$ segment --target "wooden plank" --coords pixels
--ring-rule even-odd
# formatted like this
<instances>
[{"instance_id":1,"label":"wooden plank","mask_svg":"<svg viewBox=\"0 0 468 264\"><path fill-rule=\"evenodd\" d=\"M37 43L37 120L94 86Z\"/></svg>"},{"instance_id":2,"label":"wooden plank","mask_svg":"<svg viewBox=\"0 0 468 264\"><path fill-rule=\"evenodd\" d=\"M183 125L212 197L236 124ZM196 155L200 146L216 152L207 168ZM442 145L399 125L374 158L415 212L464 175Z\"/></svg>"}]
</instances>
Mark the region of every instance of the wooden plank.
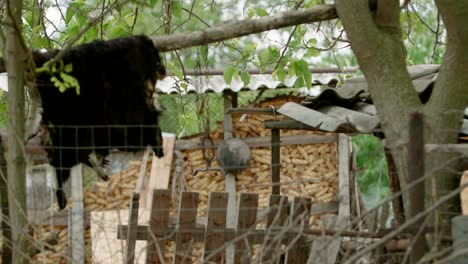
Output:
<instances>
[{"instance_id":1,"label":"wooden plank","mask_svg":"<svg viewBox=\"0 0 468 264\"><path fill-rule=\"evenodd\" d=\"M152 150L150 146L148 146L145 151L144 154L140 167L139 176L136 183L135 192L139 194L140 194L144 185L147 184L147 178L145 177L146 173L147 164L148 162L149 156L152 152Z\"/></svg>"},{"instance_id":2,"label":"wooden plank","mask_svg":"<svg viewBox=\"0 0 468 264\"><path fill-rule=\"evenodd\" d=\"M307 229L309 224L311 203L311 199L309 198L296 197L292 203L291 210L289 216L289 223L291 227L301 229ZM305 242L306 238L304 237L305 233L299 233L298 237L290 238L288 244L289 250L286 251L285 260L285 264L300 263L306 263L309 253L309 248Z\"/></svg>"},{"instance_id":3,"label":"wooden plank","mask_svg":"<svg viewBox=\"0 0 468 264\"><path fill-rule=\"evenodd\" d=\"M276 236L270 231L275 227L280 228L286 226L288 219L288 196L272 195L269 198L269 203L268 212L266 220L266 232L265 239L262 248L261 254L264 255L259 259L262 259L262 263L274 263L278 264L280 262L281 252L281 246L283 238L280 234L280 237Z\"/></svg>"},{"instance_id":4,"label":"wooden plank","mask_svg":"<svg viewBox=\"0 0 468 264\"><path fill-rule=\"evenodd\" d=\"M164 259L166 248L166 242L165 231L169 224L169 215L171 204L171 191L166 189L164 190L153 190L149 227L150 233L147 248L147 254L146 263L157 264L164 264Z\"/></svg>"},{"instance_id":5,"label":"wooden plank","mask_svg":"<svg viewBox=\"0 0 468 264\"><path fill-rule=\"evenodd\" d=\"M225 190L229 195L228 201L227 216L227 227L231 228L235 228L236 224L236 186L235 184L236 180L234 175L226 172L225 177ZM223 92L224 102L224 127L223 131L224 135L224 140L231 139L233 136L233 132L232 115L228 111L232 106L233 102L229 98L231 95L231 98L237 95L235 93ZM234 245L228 245L226 252L226 260L227 264L231 264L234 263Z\"/></svg>"},{"instance_id":6,"label":"wooden plank","mask_svg":"<svg viewBox=\"0 0 468 264\"><path fill-rule=\"evenodd\" d=\"M258 194L254 193L240 193L239 197L237 217L237 225L236 236L235 240L239 240L235 242L234 259L234 264L241 263L251 263L252 258L253 254L253 242L249 239L248 234L255 229L257 212L258 202Z\"/></svg>"},{"instance_id":7,"label":"wooden plank","mask_svg":"<svg viewBox=\"0 0 468 264\"><path fill-rule=\"evenodd\" d=\"M280 129L276 128L275 128L271 130L271 172L272 190L272 194L275 195L280 195L280 140Z\"/></svg>"},{"instance_id":8,"label":"wooden plank","mask_svg":"<svg viewBox=\"0 0 468 264\"><path fill-rule=\"evenodd\" d=\"M199 193L195 192L182 192L181 198L179 203L178 218L178 223L177 225L178 231L176 235L175 251L173 261L174 264L185 263L192 263L192 253L194 241L193 234L195 230L196 226L196 222L198 199Z\"/></svg>"},{"instance_id":9,"label":"wooden plank","mask_svg":"<svg viewBox=\"0 0 468 264\"><path fill-rule=\"evenodd\" d=\"M123 210L95 211L90 212L91 225L91 235L92 257L93 263L106 264L124 263L125 257L125 241L119 239L119 225L123 223L127 224L129 215L127 209ZM137 239L135 247L135 252L144 253L135 255L135 263L141 264L145 263L145 250L147 242L145 241L138 241L138 234L142 231L139 225L136 229L137 233ZM145 216L143 210L140 210L139 215L139 224L143 226L143 216ZM144 234L148 234L148 226L145 226ZM128 232L128 227L125 231L124 238Z\"/></svg>"},{"instance_id":10,"label":"wooden plank","mask_svg":"<svg viewBox=\"0 0 468 264\"><path fill-rule=\"evenodd\" d=\"M350 184L349 179L349 175L351 166L350 161L351 157L350 152L351 154L351 144L350 140L348 136L340 133L338 143L339 167L339 192L338 196L339 206L339 215L346 216L350 217L350 201L349 186Z\"/></svg>"},{"instance_id":11,"label":"wooden plank","mask_svg":"<svg viewBox=\"0 0 468 264\"><path fill-rule=\"evenodd\" d=\"M342 239L340 236L335 237L327 236L321 236L314 239L307 264L322 263L335 263L339 252ZM339 216L333 215L325 215L321 217L322 223L322 228L327 229L334 228L338 231L346 227L348 221L348 217Z\"/></svg>"},{"instance_id":12,"label":"wooden plank","mask_svg":"<svg viewBox=\"0 0 468 264\"><path fill-rule=\"evenodd\" d=\"M152 207L153 195L153 189L169 189L169 184L173 154L174 147L175 143L175 134L163 133L163 149L164 155L162 158L158 158L155 154L152 158L151 169L148 184L144 185L140 193L141 200L140 201L140 207L146 209L150 211Z\"/></svg>"},{"instance_id":13,"label":"wooden plank","mask_svg":"<svg viewBox=\"0 0 468 264\"><path fill-rule=\"evenodd\" d=\"M125 263L129 264L133 264L135 259L135 247L137 231L138 218L139 202L139 198L140 198L138 193L134 192L132 195L130 206L128 213L129 214L128 221L128 226L129 226L126 239L125 258Z\"/></svg>"},{"instance_id":14,"label":"wooden plank","mask_svg":"<svg viewBox=\"0 0 468 264\"><path fill-rule=\"evenodd\" d=\"M337 141L338 136L335 133L331 135L304 135L286 136L282 136L280 144L281 146L296 145L301 145L318 144L338 142ZM241 139L251 148L266 147L271 147L271 137L251 137L249 138L245 138ZM199 141L178 139L175 143L175 149L180 150L191 150L200 149L203 147ZM215 140L214 145L206 146L210 148L216 148L224 141L220 140Z\"/></svg>"},{"instance_id":15,"label":"wooden plank","mask_svg":"<svg viewBox=\"0 0 468 264\"><path fill-rule=\"evenodd\" d=\"M225 240L224 230L226 227L226 217L227 213L228 193L220 192L210 192L209 195L208 214L208 218L206 228L206 232L204 240L203 262L207 262L224 263L225 256L223 247Z\"/></svg>"},{"instance_id":16,"label":"wooden plank","mask_svg":"<svg viewBox=\"0 0 468 264\"><path fill-rule=\"evenodd\" d=\"M69 221L69 230L70 230L68 239L69 239L70 258L72 262L77 264L81 263L85 263L86 255L85 256L86 250L84 240L84 216L83 193L83 167L81 163L76 165L71 168L71 184L74 188L71 188L72 202L72 208L70 212Z\"/></svg>"},{"instance_id":17,"label":"wooden plank","mask_svg":"<svg viewBox=\"0 0 468 264\"><path fill-rule=\"evenodd\" d=\"M464 156L468 156L468 144L426 144L424 149L428 152L455 152L460 154Z\"/></svg>"}]
</instances>

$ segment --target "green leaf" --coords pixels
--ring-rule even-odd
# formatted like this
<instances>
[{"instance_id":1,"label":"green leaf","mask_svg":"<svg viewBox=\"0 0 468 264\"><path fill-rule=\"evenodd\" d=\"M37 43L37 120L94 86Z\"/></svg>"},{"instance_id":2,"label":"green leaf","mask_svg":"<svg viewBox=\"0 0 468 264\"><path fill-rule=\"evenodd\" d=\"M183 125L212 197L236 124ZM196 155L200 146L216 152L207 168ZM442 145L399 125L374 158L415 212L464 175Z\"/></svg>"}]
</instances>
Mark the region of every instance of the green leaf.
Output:
<instances>
[{"instance_id":1,"label":"green leaf","mask_svg":"<svg viewBox=\"0 0 468 264\"><path fill-rule=\"evenodd\" d=\"M226 83L227 84L229 85L232 81L232 79L234 75L237 71L236 67L230 66L224 70L224 79Z\"/></svg>"},{"instance_id":2,"label":"green leaf","mask_svg":"<svg viewBox=\"0 0 468 264\"><path fill-rule=\"evenodd\" d=\"M309 88L311 87L311 81L312 77L310 71L308 67L308 63L306 61L302 60L298 60L294 62L293 61L293 66L295 69L297 75L303 78L304 83L308 89Z\"/></svg>"},{"instance_id":3,"label":"green leaf","mask_svg":"<svg viewBox=\"0 0 468 264\"><path fill-rule=\"evenodd\" d=\"M247 19L249 19L253 18L254 14L255 16L255 11L254 10L250 8L248 11L247 15Z\"/></svg>"},{"instance_id":4,"label":"green leaf","mask_svg":"<svg viewBox=\"0 0 468 264\"><path fill-rule=\"evenodd\" d=\"M318 49L313 48L309 48L305 54L303 55L306 57L318 57L320 55L320 51L316 50Z\"/></svg>"},{"instance_id":5,"label":"green leaf","mask_svg":"<svg viewBox=\"0 0 468 264\"><path fill-rule=\"evenodd\" d=\"M250 82L250 74L246 71L242 71L241 76L241 78L244 84L244 86L247 86Z\"/></svg>"},{"instance_id":6,"label":"green leaf","mask_svg":"<svg viewBox=\"0 0 468 264\"><path fill-rule=\"evenodd\" d=\"M255 8L255 11L258 16L261 17L269 16L269 14L265 9L261 8Z\"/></svg>"},{"instance_id":7,"label":"green leaf","mask_svg":"<svg viewBox=\"0 0 468 264\"><path fill-rule=\"evenodd\" d=\"M208 46L206 45L204 45L200 47L200 55L201 63L202 65L206 65L208 61Z\"/></svg>"},{"instance_id":8,"label":"green leaf","mask_svg":"<svg viewBox=\"0 0 468 264\"><path fill-rule=\"evenodd\" d=\"M172 13L175 17L180 18L182 13L182 5L180 1L176 1L172 2Z\"/></svg>"},{"instance_id":9,"label":"green leaf","mask_svg":"<svg viewBox=\"0 0 468 264\"><path fill-rule=\"evenodd\" d=\"M82 4L78 2L73 2L71 3L70 3L67 9L65 17L65 24L69 25L68 24L75 15L77 13L81 12L81 10Z\"/></svg>"}]
</instances>

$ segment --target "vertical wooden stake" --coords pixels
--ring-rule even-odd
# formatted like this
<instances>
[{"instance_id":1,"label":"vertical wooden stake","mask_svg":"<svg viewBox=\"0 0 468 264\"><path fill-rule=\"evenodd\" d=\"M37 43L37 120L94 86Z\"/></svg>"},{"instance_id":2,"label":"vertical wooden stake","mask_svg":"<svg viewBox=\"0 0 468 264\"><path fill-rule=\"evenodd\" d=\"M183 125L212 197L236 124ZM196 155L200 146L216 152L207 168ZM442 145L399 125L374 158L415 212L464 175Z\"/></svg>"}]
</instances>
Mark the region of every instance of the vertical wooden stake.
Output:
<instances>
[{"instance_id":1,"label":"vertical wooden stake","mask_svg":"<svg viewBox=\"0 0 468 264\"><path fill-rule=\"evenodd\" d=\"M278 128L273 128L271 131L271 166L272 188L272 194L276 195L280 195L280 129Z\"/></svg>"},{"instance_id":2,"label":"vertical wooden stake","mask_svg":"<svg viewBox=\"0 0 468 264\"><path fill-rule=\"evenodd\" d=\"M219 248L223 246L225 242L225 235L223 231L226 227L226 218L228 198L228 194L221 192L210 192L209 195L208 216L205 237L203 256L203 261L218 263L224 263L225 253L224 255L224 250L219 250ZM214 255L208 259L208 258L212 254Z\"/></svg>"},{"instance_id":3,"label":"vertical wooden stake","mask_svg":"<svg viewBox=\"0 0 468 264\"><path fill-rule=\"evenodd\" d=\"M199 193L195 192L183 192L179 204L176 239L174 253L173 264L186 263L192 263L192 254L194 241L193 234L195 230L196 226L196 222L198 199Z\"/></svg>"},{"instance_id":4,"label":"vertical wooden stake","mask_svg":"<svg viewBox=\"0 0 468 264\"><path fill-rule=\"evenodd\" d=\"M234 262L236 264L240 263L245 264L251 263L251 259L253 254L253 242L249 239L248 234L251 228L254 228L256 224L257 211L258 203L258 194L252 193L241 193L239 197L238 210L236 239L240 237L245 237L235 243L235 247Z\"/></svg>"},{"instance_id":5,"label":"vertical wooden stake","mask_svg":"<svg viewBox=\"0 0 468 264\"><path fill-rule=\"evenodd\" d=\"M424 161L425 157L424 142L424 133L423 114L415 112L411 114L410 119L408 154L409 159L408 166L408 170L409 184L423 177L424 177ZM411 203L410 214L406 219L410 219L425 210L425 188L424 181L414 186L411 190L408 190ZM427 249L424 235L419 235L413 243L413 247L410 254L410 263L417 263L424 255ZM424 220L423 219L413 226L417 228L423 224Z\"/></svg>"},{"instance_id":6,"label":"vertical wooden stake","mask_svg":"<svg viewBox=\"0 0 468 264\"><path fill-rule=\"evenodd\" d=\"M148 238L147 254L147 258L146 263L157 264L164 264L164 260L166 248L165 231L169 224L169 215L171 204L171 190L160 190L153 190L152 201L151 206L149 227L151 232Z\"/></svg>"},{"instance_id":7,"label":"vertical wooden stake","mask_svg":"<svg viewBox=\"0 0 468 264\"><path fill-rule=\"evenodd\" d=\"M85 263L86 256L85 253L86 252L84 236L84 216L83 193L83 167L81 163L71 168L71 184L74 188L71 188L72 192L72 209L70 210L69 221L69 243L70 257L73 264Z\"/></svg>"},{"instance_id":8,"label":"vertical wooden stake","mask_svg":"<svg viewBox=\"0 0 468 264\"><path fill-rule=\"evenodd\" d=\"M137 229L138 220L139 202L140 197L139 194L134 192L132 196L131 202L129 210L128 225L127 237L125 255L125 263L130 264L134 264Z\"/></svg>"},{"instance_id":9,"label":"vertical wooden stake","mask_svg":"<svg viewBox=\"0 0 468 264\"><path fill-rule=\"evenodd\" d=\"M224 175L225 177L225 190L229 195L228 203L227 220L227 228L235 228L236 222L236 187L235 182L236 180L234 175L228 173ZM229 93L225 92L224 94L224 141L233 137L232 120L232 115L228 111L232 106L232 102L229 97ZM226 258L227 264L232 264L234 256L234 245L229 245L226 249ZM231 97L236 95L231 93Z\"/></svg>"}]
</instances>

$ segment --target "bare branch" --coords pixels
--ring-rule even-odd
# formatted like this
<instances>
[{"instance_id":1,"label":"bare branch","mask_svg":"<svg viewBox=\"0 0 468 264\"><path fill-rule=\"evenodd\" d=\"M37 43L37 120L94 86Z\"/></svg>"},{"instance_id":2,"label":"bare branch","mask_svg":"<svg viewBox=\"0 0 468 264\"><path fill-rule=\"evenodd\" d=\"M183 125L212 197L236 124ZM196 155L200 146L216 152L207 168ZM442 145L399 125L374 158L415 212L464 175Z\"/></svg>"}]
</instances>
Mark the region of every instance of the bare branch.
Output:
<instances>
[{"instance_id":1,"label":"bare branch","mask_svg":"<svg viewBox=\"0 0 468 264\"><path fill-rule=\"evenodd\" d=\"M206 29L188 33L179 33L163 36L153 38L153 42L158 49L162 51L168 51L196 46L203 45L261 32L300 24L316 22L325 20L329 20L337 18L336 10L333 5L319 5L312 8L304 10L297 10L280 13L272 16L256 19L245 20L229 23Z\"/></svg>"}]
</instances>

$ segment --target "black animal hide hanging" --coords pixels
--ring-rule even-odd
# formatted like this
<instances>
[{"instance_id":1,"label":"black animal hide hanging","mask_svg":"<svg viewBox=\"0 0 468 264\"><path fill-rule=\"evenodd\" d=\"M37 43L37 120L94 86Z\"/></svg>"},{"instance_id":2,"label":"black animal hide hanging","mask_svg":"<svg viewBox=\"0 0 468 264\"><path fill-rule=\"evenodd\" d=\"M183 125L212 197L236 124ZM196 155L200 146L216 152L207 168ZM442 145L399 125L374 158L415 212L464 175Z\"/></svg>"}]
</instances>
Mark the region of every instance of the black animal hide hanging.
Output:
<instances>
[{"instance_id":1,"label":"black animal hide hanging","mask_svg":"<svg viewBox=\"0 0 468 264\"><path fill-rule=\"evenodd\" d=\"M108 151L114 148L125 151L135 151L144 149L147 145L151 145L159 158L163 155L161 130L158 125L158 116L159 112L154 106L152 97L157 79L165 75L165 70L158 51L147 36L133 36L105 41L98 40L90 43L77 46L66 51L60 59L64 65L71 64L73 69L71 73L79 82L80 86L79 96L73 87L62 92L50 82L51 75L47 73L38 74L36 78L37 88L40 94L43 107L42 126L48 128L51 142L47 149L51 165L56 167L59 186L58 197L60 207L62 208L67 204L64 195L61 190L63 183L69 176L70 168L80 162L88 164L88 156L92 151L101 156L107 155ZM58 54L58 50L44 52L34 52L33 56L36 67L40 67Z\"/></svg>"}]
</instances>

